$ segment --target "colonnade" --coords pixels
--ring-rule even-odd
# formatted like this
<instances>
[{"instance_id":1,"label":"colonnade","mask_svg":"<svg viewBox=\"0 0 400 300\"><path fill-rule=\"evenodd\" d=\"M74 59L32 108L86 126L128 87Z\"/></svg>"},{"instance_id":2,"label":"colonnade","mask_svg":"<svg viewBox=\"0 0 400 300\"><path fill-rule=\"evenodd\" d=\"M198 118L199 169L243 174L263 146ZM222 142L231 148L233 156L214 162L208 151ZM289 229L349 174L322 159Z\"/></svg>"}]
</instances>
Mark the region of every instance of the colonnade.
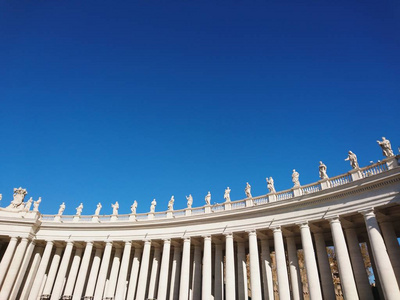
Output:
<instances>
[{"instance_id":1,"label":"colonnade","mask_svg":"<svg viewBox=\"0 0 400 300\"><path fill-rule=\"evenodd\" d=\"M170 238L165 233L165 239L147 239L139 241L91 241L52 241L33 240L26 237L10 237L8 243L3 244L3 253L0 265L0 300L74 299L72 300L89 299L143 300L147 299L170 300L230 300L251 298L252 300L273 299L279 295L279 299L336 299L331 269L328 260L327 245L334 247L344 299L374 299L360 250L359 228L353 228L347 219L335 215L317 221L329 225L329 231L324 230L314 222L305 221L289 225L270 225L252 230L176 238ZM399 286L400 280L400 250L395 229L392 223L386 220L379 222L373 209L367 209L355 213L364 218L366 239L382 299L396 300L400 298ZM308 293L303 293L303 283L300 274L298 249L303 250ZM270 259L273 252L275 256L275 263Z\"/></svg>"}]
</instances>

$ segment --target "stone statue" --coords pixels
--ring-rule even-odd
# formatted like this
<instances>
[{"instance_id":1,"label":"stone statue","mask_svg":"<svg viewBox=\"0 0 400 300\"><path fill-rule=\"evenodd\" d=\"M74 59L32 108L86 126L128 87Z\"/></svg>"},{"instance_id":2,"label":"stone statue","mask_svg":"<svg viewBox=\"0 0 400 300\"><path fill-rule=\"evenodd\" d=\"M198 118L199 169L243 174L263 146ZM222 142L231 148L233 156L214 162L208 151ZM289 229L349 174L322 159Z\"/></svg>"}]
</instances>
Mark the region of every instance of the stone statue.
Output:
<instances>
[{"instance_id":1,"label":"stone statue","mask_svg":"<svg viewBox=\"0 0 400 300\"><path fill-rule=\"evenodd\" d=\"M393 150L392 150L390 141L385 138L386 137L382 137L382 141L380 141L378 140L377 142L382 149L383 155L386 157L393 157L394 155Z\"/></svg>"},{"instance_id":2,"label":"stone statue","mask_svg":"<svg viewBox=\"0 0 400 300\"><path fill-rule=\"evenodd\" d=\"M32 197L26 202L24 210L25 209L27 211L29 211L31 207L33 201Z\"/></svg>"},{"instance_id":3,"label":"stone statue","mask_svg":"<svg viewBox=\"0 0 400 300\"><path fill-rule=\"evenodd\" d=\"M33 207L33 211L38 212L39 204L40 204L42 200L40 196L37 201L34 201Z\"/></svg>"},{"instance_id":4,"label":"stone statue","mask_svg":"<svg viewBox=\"0 0 400 300\"><path fill-rule=\"evenodd\" d=\"M267 187L270 193L276 193L276 191L274 185L274 181L272 177L271 176L268 180L268 176L266 179L267 183Z\"/></svg>"},{"instance_id":5,"label":"stone statue","mask_svg":"<svg viewBox=\"0 0 400 300\"><path fill-rule=\"evenodd\" d=\"M172 196L168 203L168 209L169 211L173 211L174 197L175 196Z\"/></svg>"},{"instance_id":6,"label":"stone statue","mask_svg":"<svg viewBox=\"0 0 400 300\"><path fill-rule=\"evenodd\" d=\"M299 177L299 173L295 171L297 170L293 169L292 178L292 182L294 183L294 187L300 187Z\"/></svg>"},{"instance_id":7,"label":"stone statue","mask_svg":"<svg viewBox=\"0 0 400 300\"><path fill-rule=\"evenodd\" d=\"M13 200L12 200L10 205L6 208L21 208L21 205L23 203L25 196L27 193L26 189L22 189L22 187L18 188L14 188ZM23 208L24 206L24 205L22 206Z\"/></svg>"},{"instance_id":8,"label":"stone statue","mask_svg":"<svg viewBox=\"0 0 400 300\"><path fill-rule=\"evenodd\" d=\"M62 215L65 209L65 203L63 202L60 206L59 210L57 215L60 216Z\"/></svg>"},{"instance_id":9,"label":"stone statue","mask_svg":"<svg viewBox=\"0 0 400 300\"><path fill-rule=\"evenodd\" d=\"M81 204L76 208L76 215L79 216L81 215L83 208L83 203L79 203Z\"/></svg>"},{"instance_id":10,"label":"stone statue","mask_svg":"<svg viewBox=\"0 0 400 300\"><path fill-rule=\"evenodd\" d=\"M351 151L348 152L348 157L344 160L346 161L350 161L351 167L354 169L358 169L359 167L357 160L357 156Z\"/></svg>"},{"instance_id":11,"label":"stone statue","mask_svg":"<svg viewBox=\"0 0 400 300\"><path fill-rule=\"evenodd\" d=\"M324 165L322 161L318 162L320 163L319 168L319 177L322 179L327 179L329 178L327 174L327 168L325 164Z\"/></svg>"},{"instance_id":12,"label":"stone statue","mask_svg":"<svg viewBox=\"0 0 400 300\"><path fill-rule=\"evenodd\" d=\"M152 203L151 201L150 212L153 213L155 212L155 208L157 203L156 204L156 199L153 199Z\"/></svg>"},{"instance_id":13,"label":"stone statue","mask_svg":"<svg viewBox=\"0 0 400 300\"><path fill-rule=\"evenodd\" d=\"M100 212L100 211L102 207L101 203L99 202L97 205L97 207L95 211L95 215L94 213L95 216L99 216Z\"/></svg>"},{"instance_id":14,"label":"stone statue","mask_svg":"<svg viewBox=\"0 0 400 300\"><path fill-rule=\"evenodd\" d=\"M205 197L205 199L206 205L210 205L211 199L211 194L209 190L207 194Z\"/></svg>"},{"instance_id":15,"label":"stone statue","mask_svg":"<svg viewBox=\"0 0 400 300\"><path fill-rule=\"evenodd\" d=\"M225 190L224 196L225 202L229 202L231 201L230 196L230 194L231 190L228 186Z\"/></svg>"},{"instance_id":16,"label":"stone statue","mask_svg":"<svg viewBox=\"0 0 400 300\"><path fill-rule=\"evenodd\" d=\"M136 214L136 211L138 204L136 200L134 200L134 201L130 208L131 208L131 214Z\"/></svg>"},{"instance_id":17,"label":"stone statue","mask_svg":"<svg viewBox=\"0 0 400 300\"><path fill-rule=\"evenodd\" d=\"M193 203L193 198L191 194L188 196L186 196L187 202L187 208L191 208Z\"/></svg>"},{"instance_id":18,"label":"stone statue","mask_svg":"<svg viewBox=\"0 0 400 300\"><path fill-rule=\"evenodd\" d=\"M118 201L117 200L115 204L111 204L111 205L113 209L113 215L118 215L118 211L119 207Z\"/></svg>"},{"instance_id":19,"label":"stone statue","mask_svg":"<svg viewBox=\"0 0 400 300\"><path fill-rule=\"evenodd\" d=\"M252 198L251 191L251 186L247 181L246 185L245 190L244 189L246 195L248 198Z\"/></svg>"}]
</instances>

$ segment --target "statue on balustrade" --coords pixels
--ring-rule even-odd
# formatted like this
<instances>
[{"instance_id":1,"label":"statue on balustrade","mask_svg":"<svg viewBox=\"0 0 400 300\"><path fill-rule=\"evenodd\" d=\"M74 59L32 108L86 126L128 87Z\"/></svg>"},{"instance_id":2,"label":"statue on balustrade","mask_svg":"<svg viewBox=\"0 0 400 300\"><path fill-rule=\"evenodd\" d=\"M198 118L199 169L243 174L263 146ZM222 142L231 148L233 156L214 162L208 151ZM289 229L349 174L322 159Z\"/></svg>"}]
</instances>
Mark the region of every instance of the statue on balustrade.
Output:
<instances>
[{"instance_id":1,"label":"statue on balustrade","mask_svg":"<svg viewBox=\"0 0 400 300\"><path fill-rule=\"evenodd\" d=\"M119 207L118 201L117 200L115 204L111 204L111 205L113 209L113 215L118 215L118 211Z\"/></svg>"},{"instance_id":2,"label":"statue on balustrade","mask_svg":"<svg viewBox=\"0 0 400 300\"><path fill-rule=\"evenodd\" d=\"M246 185L245 190L244 190L247 197L248 198L252 198L251 191L251 186L247 181Z\"/></svg>"},{"instance_id":3,"label":"statue on balustrade","mask_svg":"<svg viewBox=\"0 0 400 300\"><path fill-rule=\"evenodd\" d=\"M95 216L99 216L100 212L100 211L102 207L101 203L99 202L97 205L97 207L95 211L95 215L94 213Z\"/></svg>"},{"instance_id":4,"label":"statue on balustrade","mask_svg":"<svg viewBox=\"0 0 400 300\"><path fill-rule=\"evenodd\" d=\"M131 214L136 214L136 211L138 204L136 200L134 200L134 201L130 208L131 208Z\"/></svg>"},{"instance_id":5,"label":"statue on balustrade","mask_svg":"<svg viewBox=\"0 0 400 300\"><path fill-rule=\"evenodd\" d=\"M266 179L267 183L267 187L270 193L276 193L276 191L274 185L274 181L272 177L271 176L268 180L268 176Z\"/></svg>"},{"instance_id":6,"label":"statue on balustrade","mask_svg":"<svg viewBox=\"0 0 400 300\"><path fill-rule=\"evenodd\" d=\"M205 197L205 199L206 205L210 205L211 201L211 194L209 190L207 194Z\"/></svg>"},{"instance_id":7,"label":"statue on balustrade","mask_svg":"<svg viewBox=\"0 0 400 300\"><path fill-rule=\"evenodd\" d=\"M193 203L193 198L191 194L188 196L186 196L187 202L187 208L191 208Z\"/></svg>"},{"instance_id":8,"label":"statue on balustrade","mask_svg":"<svg viewBox=\"0 0 400 300\"><path fill-rule=\"evenodd\" d=\"M173 211L174 197L175 196L172 196L168 203L168 211Z\"/></svg>"},{"instance_id":9,"label":"statue on balustrade","mask_svg":"<svg viewBox=\"0 0 400 300\"><path fill-rule=\"evenodd\" d=\"M357 156L351 151L348 152L348 157L344 160L346 161L350 161L351 167L354 169L359 169L358 161L357 160Z\"/></svg>"},{"instance_id":10,"label":"statue on balustrade","mask_svg":"<svg viewBox=\"0 0 400 300\"><path fill-rule=\"evenodd\" d=\"M38 209L41 202L42 200L40 196L37 201L34 201L33 206L33 211L38 212Z\"/></svg>"},{"instance_id":11,"label":"statue on balustrade","mask_svg":"<svg viewBox=\"0 0 400 300\"><path fill-rule=\"evenodd\" d=\"M325 164L321 161L318 163L320 163L319 168L319 177L322 179L327 179L329 178L327 174L327 168Z\"/></svg>"},{"instance_id":12,"label":"statue on balustrade","mask_svg":"<svg viewBox=\"0 0 400 300\"><path fill-rule=\"evenodd\" d=\"M19 188L14 188L13 200L12 200L10 205L6 208L12 209L23 208L24 206L23 202L26 194L28 194L27 193L26 189L22 189L21 187Z\"/></svg>"},{"instance_id":13,"label":"statue on balustrade","mask_svg":"<svg viewBox=\"0 0 400 300\"><path fill-rule=\"evenodd\" d=\"M25 208L25 211L29 211L31 207L33 200L32 196L26 203L25 206L24 210Z\"/></svg>"},{"instance_id":14,"label":"statue on balustrade","mask_svg":"<svg viewBox=\"0 0 400 300\"><path fill-rule=\"evenodd\" d=\"M150 212L154 213L155 212L155 208L157 203L156 204L156 199L153 199L152 203L151 201Z\"/></svg>"},{"instance_id":15,"label":"statue on balustrade","mask_svg":"<svg viewBox=\"0 0 400 300\"><path fill-rule=\"evenodd\" d=\"M378 140L377 142L381 148L384 156L387 157L393 157L394 155L393 150L392 150L390 141L388 140L384 137L382 137L382 141L380 141Z\"/></svg>"},{"instance_id":16,"label":"statue on balustrade","mask_svg":"<svg viewBox=\"0 0 400 300\"><path fill-rule=\"evenodd\" d=\"M294 182L294 187L300 187L299 177L299 173L294 169L293 168L292 179L293 184Z\"/></svg>"},{"instance_id":17,"label":"statue on balustrade","mask_svg":"<svg viewBox=\"0 0 400 300\"><path fill-rule=\"evenodd\" d=\"M63 202L60 206L59 210L57 215L60 216L62 215L65 209L65 203Z\"/></svg>"},{"instance_id":18,"label":"statue on balustrade","mask_svg":"<svg viewBox=\"0 0 400 300\"><path fill-rule=\"evenodd\" d=\"M230 194L231 190L228 186L225 190L224 196L225 202L229 202L231 201L230 196Z\"/></svg>"},{"instance_id":19,"label":"statue on balustrade","mask_svg":"<svg viewBox=\"0 0 400 300\"><path fill-rule=\"evenodd\" d=\"M76 215L79 216L81 215L83 208L83 203L79 203L81 204L76 208Z\"/></svg>"}]
</instances>

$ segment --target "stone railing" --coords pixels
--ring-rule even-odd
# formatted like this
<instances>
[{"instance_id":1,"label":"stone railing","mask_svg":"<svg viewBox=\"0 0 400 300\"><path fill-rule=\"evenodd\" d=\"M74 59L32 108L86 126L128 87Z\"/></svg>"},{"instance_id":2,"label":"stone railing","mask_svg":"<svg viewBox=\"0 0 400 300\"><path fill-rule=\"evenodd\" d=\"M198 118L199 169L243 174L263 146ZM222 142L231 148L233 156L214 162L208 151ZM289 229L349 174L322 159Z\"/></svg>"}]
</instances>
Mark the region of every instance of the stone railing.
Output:
<instances>
[{"instance_id":1,"label":"stone railing","mask_svg":"<svg viewBox=\"0 0 400 300\"><path fill-rule=\"evenodd\" d=\"M354 169L345 174L326 179L321 180L315 183L293 188L275 193L271 193L255 197L221 203L217 203L213 205L206 205L201 207L189 208L167 211L133 214L80 216L62 215L41 215L41 220L45 222L102 222L125 221L144 221L158 219L178 218L188 216L199 215L211 213L216 213L229 210L243 209L249 207L263 205L267 205L272 202L290 199L303 195L307 195L317 193L321 191L350 183L357 180L373 176L387 171L398 166L398 161L399 155L390 159L386 159L380 162L358 169Z\"/></svg>"}]
</instances>

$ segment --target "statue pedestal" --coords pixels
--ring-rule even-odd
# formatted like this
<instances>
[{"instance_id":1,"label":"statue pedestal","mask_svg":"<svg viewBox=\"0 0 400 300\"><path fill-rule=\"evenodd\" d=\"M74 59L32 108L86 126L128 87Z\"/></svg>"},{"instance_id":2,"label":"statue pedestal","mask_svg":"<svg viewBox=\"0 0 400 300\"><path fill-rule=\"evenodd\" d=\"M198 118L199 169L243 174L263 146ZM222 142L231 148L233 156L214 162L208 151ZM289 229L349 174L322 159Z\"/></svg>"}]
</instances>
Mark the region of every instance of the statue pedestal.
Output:
<instances>
[{"instance_id":1,"label":"statue pedestal","mask_svg":"<svg viewBox=\"0 0 400 300\"><path fill-rule=\"evenodd\" d=\"M388 169L389 170L393 169L399 166L399 162L398 161L397 156L392 156L394 157L390 157L383 160L387 163L386 164Z\"/></svg>"},{"instance_id":2,"label":"statue pedestal","mask_svg":"<svg viewBox=\"0 0 400 300\"><path fill-rule=\"evenodd\" d=\"M246 207L250 207L254 206L254 203L252 198L248 198L247 200L246 198Z\"/></svg>"},{"instance_id":3,"label":"statue pedestal","mask_svg":"<svg viewBox=\"0 0 400 300\"><path fill-rule=\"evenodd\" d=\"M152 219L150 220L154 219L154 213L148 213L148 219Z\"/></svg>"},{"instance_id":4,"label":"statue pedestal","mask_svg":"<svg viewBox=\"0 0 400 300\"><path fill-rule=\"evenodd\" d=\"M118 216L116 215L112 215L110 221L113 222L117 221L118 220Z\"/></svg>"},{"instance_id":5,"label":"statue pedestal","mask_svg":"<svg viewBox=\"0 0 400 300\"><path fill-rule=\"evenodd\" d=\"M300 186L296 186L298 187L293 187L292 189L294 197L301 196L303 194L302 190Z\"/></svg>"},{"instance_id":6,"label":"statue pedestal","mask_svg":"<svg viewBox=\"0 0 400 300\"><path fill-rule=\"evenodd\" d=\"M131 214L129 217L129 220L132 221L136 221L136 215L135 214Z\"/></svg>"},{"instance_id":7,"label":"statue pedestal","mask_svg":"<svg viewBox=\"0 0 400 300\"><path fill-rule=\"evenodd\" d=\"M55 222L61 222L61 216L60 215L56 215L54 219Z\"/></svg>"},{"instance_id":8,"label":"statue pedestal","mask_svg":"<svg viewBox=\"0 0 400 300\"><path fill-rule=\"evenodd\" d=\"M211 213L211 205L206 205L205 208L205 213Z\"/></svg>"},{"instance_id":9,"label":"statue pedestal","mask_svg":"<svg viewBox=\"0 0 400 300\"><path fill-rule=\"evenodd\" d=\"M80 216L74 216L73 221L74 222L79 222L80 220Z\"/></svg>"},{"instance_id":10,"label":"statue pedestal","mask_svg":"<svg viewBox=\"0 0 400 300\"><path fill-rule=\"evenodd\" d=\"M167 218L173 218L173 211L167 211Z\"/></svg>"},{"instance_id":11,"label":"statue pedestal","mask_svg":"<svg viewBox=\"0 0 400 300\"><path fill-rule=\"evenodd\" d=\"M276 200L276 194L275 193L272 193L268 194L268 203L273 202L277 201Z\"/></svg>"},{"instance_id":12,"label":"statue pedestal","mask_svg":"<svg viewBox=\"0 0 400 300\"><path fill-rule=\"evenodd\" d=\"M327 189L331 187L331 186L330 182L328 178L324 179L322 179L319 181L321 186L321 190Z\"/></svg>"},{"instance_id":13,"label":"statue pedestal","mask_svg":"<svg viewBox=\"0 0 400 300\"><path fill-rule=\"evenodd\" d=\"M362 174L360 170L359 169L358 167L357 169L353 169L349 171L350 176L351 174L352 181L354 181L358 180L362 178Z\"/></svg>"},{"instance_id":14,"label":"statue pedestal","mask_svg":"<svg viewBox=\"0 0 400 300\"><path fill-rule=\"evenodd\" d=\"M185 216L191 216L191 208L187 208L185 211Z\"/></svg>"},{"instance_id":15,"label":"statue pedestal","mask_svg":"<svg viewBox=\"0 0 400 300\"><path fill-rule=\"evenodd\" d=\"M231 203L229 202L225 202L224 205L224 210L231 210Z\"/></svg>"},{"instance_id":16,"label":"statue pedestal","mask_svg":"<svg viewBox=\"0 0 400 300\"><path fill-rule=\"evenodd\" d=\"M98 223L99 221L99 217L97 216L93 216L92 218L92 222L94 222Z\"/></svg>"}]
</instances>

